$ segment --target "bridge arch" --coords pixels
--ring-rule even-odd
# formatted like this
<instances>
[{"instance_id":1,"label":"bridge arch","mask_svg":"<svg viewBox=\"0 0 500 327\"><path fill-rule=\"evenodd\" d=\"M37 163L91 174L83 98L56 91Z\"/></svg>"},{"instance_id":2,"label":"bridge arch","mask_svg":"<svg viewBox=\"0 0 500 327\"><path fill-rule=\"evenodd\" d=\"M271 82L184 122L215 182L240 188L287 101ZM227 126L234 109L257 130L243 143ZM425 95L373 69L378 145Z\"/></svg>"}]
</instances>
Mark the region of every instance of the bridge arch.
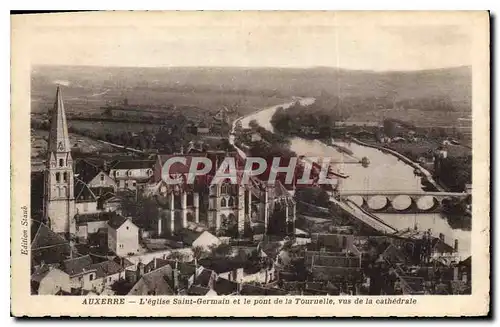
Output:
<instances>
[{"instance_id":1,"label":"bridge arch","mask_svg":"<svg viewBox=\"0 0 500 327\"><path fill-rule=\"evenodd\" d=\"M439 201L433 196L427 195L425 196L419 197L416 201L417 208L420 210L427 211L431 211L435 209L436 207L440 205L440 201Z\"/></svg>"},{"instance_id":2,"label":"bridge arch","mask_svg":"<svg viewBox=\"0 0 500 327\"><path fill-rule=\"evenodd\" d=\"M394 198L391 202L394 209L398 211L403 211L408 209L412 206L413 202L413 201L412 197L408 195L403 194L395 197Z\"/></svg>"},{"instance_id":3,"label":"bridge arch","mask_svg":"<svg viewBox=\"0 0 500 327\"><path fill-rule=\"evenodd\" d=\"M366 202L368 207L373 210L381 210L386 208L387 207L391 204L389 200L386 196L380 195L375 195L377 196L372 196L368 198Z\"/></svg>"},{"instance_id":4,"label":"bridge arch","mask_svg":"<svg viewBox=\"0 0 500 327\"><path fill-rule=\"evenodd\" d=\"M358 195L347 196L347 200L351 201L357 205L357 206L362 207L363 207L365 203L365 199L362 196Z\"/></svg>"}]
</instances>

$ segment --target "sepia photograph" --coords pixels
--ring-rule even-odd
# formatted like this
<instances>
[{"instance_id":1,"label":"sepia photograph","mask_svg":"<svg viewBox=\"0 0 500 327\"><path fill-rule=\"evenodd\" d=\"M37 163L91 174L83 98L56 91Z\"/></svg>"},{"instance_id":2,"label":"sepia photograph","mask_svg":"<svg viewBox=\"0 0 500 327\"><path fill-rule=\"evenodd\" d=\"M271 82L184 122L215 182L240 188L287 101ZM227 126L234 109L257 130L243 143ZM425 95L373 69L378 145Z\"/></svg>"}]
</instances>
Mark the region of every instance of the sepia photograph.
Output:
<instances>
[{"instance_id":1,"label":"sepia photograph","mask_svg":"<svg viewBox=\"0 0 500 327\"><path fill-rule=\"evenodd\" d=\"M13 151L29 143L22 155L22 183L13 178L13 188L22 187L12 220L14 238L21 248L11 253L24 262L10 268L22 270L24 296L39 304L37 314L50 311L41 303L59 299L83 306L70 312L79 315L94 304L106 304L99 310L115 310L114 305L137 306L165 306L189 316L190 305L217 306L240 304L273 317L273 304L289 304L287 311L301 317L299 306L310 307L308 315L314 315L314 305L326 306L326 312L362 301L352 311L394 305L411 316L413 306L439 295L439 303L474 295L489 306L489 106L488 53L489 25L487 12L409 13L187 12L97 12L25 15L12 18L13 48L25 53L18 83L13 79L13 90L25 97L22 130L16 126L13 101L13 126L26 141L17 143L13 133ZM474 50L487 59L478 63ZM475 86L487 86L477 94ZM483 244L478 253L473 246Z\"/></svg>"}]
</instances>

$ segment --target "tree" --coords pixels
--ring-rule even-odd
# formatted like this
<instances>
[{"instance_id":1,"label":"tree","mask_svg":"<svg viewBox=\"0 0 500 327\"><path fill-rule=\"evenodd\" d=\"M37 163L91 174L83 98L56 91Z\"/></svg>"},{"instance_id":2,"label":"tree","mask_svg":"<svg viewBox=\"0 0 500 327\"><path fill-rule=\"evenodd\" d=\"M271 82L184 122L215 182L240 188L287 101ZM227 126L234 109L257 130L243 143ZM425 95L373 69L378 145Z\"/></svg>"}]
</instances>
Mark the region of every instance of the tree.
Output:
<instances>
[{"instance_id":1,"label":"tree","mask_svg":"<svg viewBox=\"0 0 500 327\"><path fill-rule=\"evenodd\" d=\"M228 244L226 243L222 243L216 246L212 246L211 249L212 255L216 257L224 257L228 256L231 252L232 251L232 247Z\"/></svg>"},{"instance_id":2,"label":"tree","mask_svg":"<svg viewBox=\"0 0 500 327\"><path fill-rule=\"evenodd\" d=\"M205 252L204 248L200 246L196 246L192 248L193 256L196 260L198 260L202 258L204 256Z\"/></svg>"},{"instance_id":3,"label":"tree","mask_svg":"<svg viewBox=\"0 0 500 327\"><path fill-rule=\"evenodd\" d=\"M249 122L249 127L253 129L257 129L259 126L258 122L256 122L258 121L254 119Z\"/></svg>"},{"instance_id":4,"label":"tree","mask_svg":"<svg viewBox=\"0 0 500 327\"><path fill-rule=\"evenodd\" d=\"M330 199L328 193L322 189L318 187L304 187L306 188L297 189L296 194L297 200L315 205L321 207L329 208L330 204Z\"/></svg>"},{"instance_id":5,"label":"tree","mask_svg":"<svg viewBox=\"0 0 500 327\"><path fill-rule=\"evenodd\" d=\"M387 119L383 121L383 127L385 135L386 135L389 137L393 137L397 136L397 125L395 121L388 119Z\"/></svg>"},{"instance_id":6,"label":"tree","mask_svg":"<svg viewBox=\"0 0 500 327\"><path fill-rule=\"evenodd\" d=\"M184 261L186 256L183 253L176 251L174 252L173 252L167 257L171 260L176 261Z\"/></svg>"},{"instance_id":7,"label":"tree","mask_svg":"<svg viewBox=\"0 0 500 327\"><path fill-rule=\"evenodd\" d=\"M124 198L120 205L120 208L125 216L133 217L134 224L140 227L145 228L150 228L154 226L157 222L160 207L158 202L155 199L142 196L140 196L136 199L128 197Z\"/></svg>"}]
</instances>

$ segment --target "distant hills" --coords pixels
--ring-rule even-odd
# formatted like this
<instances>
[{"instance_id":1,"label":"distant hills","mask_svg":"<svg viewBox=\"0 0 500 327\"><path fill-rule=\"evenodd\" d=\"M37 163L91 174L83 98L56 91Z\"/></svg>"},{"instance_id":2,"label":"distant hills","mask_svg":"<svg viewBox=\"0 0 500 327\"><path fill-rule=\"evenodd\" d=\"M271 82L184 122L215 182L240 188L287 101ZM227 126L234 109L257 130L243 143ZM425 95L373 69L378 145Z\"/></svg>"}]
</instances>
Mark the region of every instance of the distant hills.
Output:
<instances>
[{"instance_id":1,"label":"distant hills","mask_svg":"<svg viewBox=\"0 0 500 327\"><path fill-rule=\"evenodd\" d=\"M68 92L76 97L84 93L88 96L110 89L117 92L109 92L117 98L119 91L126 95L130 91L166 92L188 94L207 93L220 96L231 95L274 98L278 100L296 96L355 98L367 99L378 98L391 99L395 102L426 98L433 99L445 99L452 102L455 111L466 113L471 111L471 67L458 67L419 71L381 72L338 69L329 67L299 68L274 68L194 67L152 68L74 66L34 66L32 73L32 94L35 98L53 94L53 89L56 82L67 85Z\"/></svg>"}]
</instances>

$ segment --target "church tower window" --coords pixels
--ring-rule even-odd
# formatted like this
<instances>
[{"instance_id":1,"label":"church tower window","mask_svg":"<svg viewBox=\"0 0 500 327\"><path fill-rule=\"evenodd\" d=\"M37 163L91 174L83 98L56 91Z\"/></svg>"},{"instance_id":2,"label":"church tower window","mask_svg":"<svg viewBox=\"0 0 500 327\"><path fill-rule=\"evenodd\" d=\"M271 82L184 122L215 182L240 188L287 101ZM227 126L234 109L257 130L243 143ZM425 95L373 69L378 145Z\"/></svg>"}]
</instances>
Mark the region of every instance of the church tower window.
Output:
<instances>
[{"instance_id":1,"label":"church tower window","mask_svg":"<svg viewBox=\"0 0 500 327\"><path fill-rule=\"evenodd\" d=\"M227 202L225 198L222 198L221 201L221 207L226 207L227 206Z\"/></svg>"},{"instance_id":2,"label":"church tower window","mask_svg":"<svg viewBox=\"0 0 500 327\"><path fill-rule=\"evenodd\" d=\"M59 167L63 167L64 165L64 160L63 159L59 159Z\"/></svg>"},{"instance_id":3,"label":"church tower window","mask_svg":"<svg viewBox=\"0 0 500 327\"><path fill-rule=\"evenodd\" d=\"M63 174L63 181L66 182L67 182L68 178L68 174L69 173L65 172Z\"/></svg>"},{"instance_id":4,"label":"church tower window","mask_svg":"<svg viewBox=\"0 0 500 327\"><path fill-rule=\"evenodd\" d=\"M60 172L56 172L56 182L58 182L59 184L60 180Z\"/></svg>"},{"instance_id":5,"label":"church tower window","mask_svg":"<svg viewBox=\"0 0 500 327\"><path fill-rule=\"evenodd\" d=\"M230 184L228 183L223 183L221 186L221 194L229 194L230 192Z\"/></svg>"},{"instance_id":6,"label":"church tower window","mask_svg":"<svg viewBox=\"0 0 500 327\"><path fill-rule=\"evenodd\" d=\"M235 206L234 205L234 198L232 197L230 197L228 202L228 206L231 207Z\"/></svg>"}]
</instances>

